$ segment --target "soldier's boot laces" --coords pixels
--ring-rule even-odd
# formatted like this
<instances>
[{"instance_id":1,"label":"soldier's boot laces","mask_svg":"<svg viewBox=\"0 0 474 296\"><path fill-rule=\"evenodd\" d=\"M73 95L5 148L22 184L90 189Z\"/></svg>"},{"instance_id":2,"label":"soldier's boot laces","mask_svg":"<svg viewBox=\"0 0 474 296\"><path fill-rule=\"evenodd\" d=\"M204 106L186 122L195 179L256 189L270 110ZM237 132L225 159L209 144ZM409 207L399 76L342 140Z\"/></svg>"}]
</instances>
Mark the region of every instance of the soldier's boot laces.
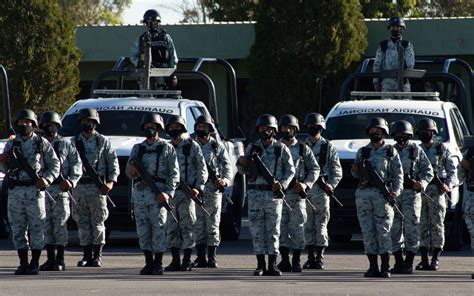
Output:
<instances>
[{"instance_id":1,"label":"soldier's boot laces","mask_svg":"<svg viewBox=\"0 0 474 296\"><path fill-rule=\"evenodd\" d=\"M181 267L181 271L190 271L192 270L191 261L192 249L190 248L186 248L188 249L184 249L183 252L184 253L182 262Z\"/></svg>"},{"instance_id":2,"label":"soldier's boot laces","mask_svg":"<svg viewBox=\"0 0 474 296\"><path fill-rule=\"evenodd\" d=\"M152 275L153 273L153 255L152 251L148 250L143 250L143 251L145 258L145 265L140 271L140 275Z\"/></svg>"},{"instance_id":3,"label":"soldier's boot laces","mask_svg":"<svg viewBox=\"0 0 474 296\"><path fill-rule=\"evenodd\" d=\"M217 246L208 246L208 265L206 265L210 268L217 268L218 266L217 262L216 255Z\"/></svg>"},{"instance_id":4,"label":"soldier's boot laces","mask_svg":"<svg viewBox=\"0 0 474 296\"><path fill-rule=\"evenodd\" d=\"M303 268L304 269L316 269L315 250L315 246L309 245L308 247L307 245L308 256L308 260L304 263Z\"/></svg>"},{"instance_id":5,"label":"soldier's boot laces","mask_svg":"<svg viewBox=\"0 0 474 296\"><path fill-rule=\"evenodd\" d=\"M369 269L364 273L364 277L378 277L380 276L380 272L378 266L378 256L375 254L367 254L367 256L369 260Z\"/></svg>"},{"instance_id":6,"label":"soldier's boot laces","mask_svg":"<svg viewBox=\"0 0 474 296\"><path fill-rule=\"evenodd\" d=\"M442 248L435 248L433 251L432 259L430 269L434 271L437 271L439 268L439 256L442 250L440 249Z\"/></svg>"},{"instance_id":7,"label":"soldier's boot laces","mask_svg":"<svg viewBox=\"0 0 474 296\"><path fill-rule=\"evenodd\" d=\"M51 244L47 244L46 247L47 255L47 259L40 267L40 271L53 271L54 269L56 257L55 259L55 246Z\"/></svg>"},{"instance_id":8,"label":"soldier's boot laces","mask_svg":"<svg viewBox=\"0 0 474 296\"><path fill-rule=\"evenodd\" d=\"M161 252L157 253L155 253L155 257L153 263L153 267L152 271L153 275L162 275L163 273L163 268L162 263L163 253Z\"/></svg>"},{"instance_id":9,"label":"soldier's boot laces","mask_svg":"<svg viewBox=\"0 0 474 296\"><path fill-rule=\"evenodd\" d=\"M302 272L302 268L300 262L301 250L299 249L295 249L293 250L292 265L292 272Z\"/></svg>"},{"instance_id":10,"label":"soldier's boot laces","mask_svg":"<svg viewBox=\"0 0 474 296\"><path fill-rule=\"evenodd\" d=\"M61 245L57 245L56 248L57 252L55 260L54 270L57 271L65 271L65 265L64 256L65 246Z\"/></svg>"},{"instance_id":11,"label":"soldier's boot laces","mask_svg":"<svg viewBox=\"0 0 474 296\"><path fill-rule=\"evenodd\" d=\"M281 262L277 265L278 269L282 272L291 272L292 268L289 257L289 248L287 247L280 247L279 249L281 256Z\"/></svg>"},{"instance_id":12,"label":"soldier's boot laces","mask_svg":"<svg viewBox=\"0 0 474 296\"><path fill-rule=\"evenodd\" d=\"M101 267L102 265L102 255L103 245L95 245L93 246L94 250L94 256L92 264L93 267Z\"/></svg>"},{"instance_id":13,"label":"soldier's boot laces","mask_svg":"<svg viewBox=\"0 0 474 296\"><path fill-rule=\"evenodd\" d=\"M316 262L315 267L315 269L319 269L323 270L325 269L324 262L324 255L325 247L319 246L316 247L316 253L317 251L315 262Z\"/></svg>"},{"instance_id":14,"label":"soldier's boot laces","mask_svg":"<svg viewBox=\"0 0 474 296\"><path fill-rule=\"evenodd\" d=\"M92 260L93 262L92 255L92 245L85 245L87 246L83 246L83 257L82 259L78 261L77 266L80 267L88 267L92 266Z\"/></svg>"},{"instance_id":15,"label":"soldier's boot laces","mask_svg":"<svg viewBox=\"0 0 474 296\"><path fill-rule=\"evenodd\" d=\"M195 260L192 265L192 267L198 268L202 268L207 267L206 255L205 251L206 249L206 245L202 244L197 244L196 247L197 256Z\"/></svg>"},{"instance_id":16,"label":"soldier's boot laces","mask_svg":"<svg viewBox=\"0 0 474 296\"><path fill-rule=\"evenodd\" d=\"M27 274L33 275L37 275L39 272L39 261L41 254L42 249L32 249L32 258L29 265Z\"/></svg>"},{"instance_id":17,"label":"soldier's boot laces","mask_svg":"<svg viewBox=\"0 0 474 296\"><path fill-rule=\"evenodd\" d=\"M413 263L415 255L415 253L410 251L407 251L405 261L403 267L401 271L402 274L412 274L413 272Z\"/></svg>"},{"instance_id":18,"label":"soldier's boot laces","mask_svg":"<svg viewBox=\"0 0 474 296\"><path fill-rule=\"evenodd\" d=\"M268 268L266 273L264 273L264 275L273 276L281 276L282 274L282 273L278 268L276 263L277 259L277 255L268 255Z\"/></svg>"},{"instance_id":19,"label":"soldier's boot laces","mask_svg":"<svg viewBox=\"0 0 474 296\"><path fill-rule=\"evenodd\" d=\"M28 270L28 249L18 249L17 252L18 256L20 260L20 264L16 270L15 271L15 275L23 275L27 274Z\"/></svg>"},{"instance_id":20,"label":"soldier's boot laces","mask_svg":"<svg viewBox=\"0 0 474 296\"><path fill-rule=\"evenodd\" d=\"M257 267L253 274L255 276L262 276L265 271L266 273L266 268L265 255L263 254L260 254L256 255L257 259Z\"/></svg>"},{"instance_id":21,"label":"soldier's boot laces","mask_svg":"<svg viewBox=\"0 0 474 296\"><path fill-rule=\"evenodd\" d=\"M380 255L381 259L381 267L380 272L381 270L381 275L379 275L383 278L389 278L391 277L389 261L390 259L390 255L389 253L385 253Z\"/></svg>"},{"instance_id":22,"label":"soldier's boot laces","mask_svg":"<svg viewBox=\"0 0 474 296\"><path fill-rule=\"evenodd\" d=\"M395 259L395 263L393 267L390 271L390 272L394 274L398 274L402 273L402 270L404 265L403 254L402 250L397 250L397 251L393 253Z\"/></svg>"},{"instance_id":23,"label":"soldier's boot laces","mask_svg":"<svg viewBox=\"0 0 474 296\"><path fill-rule=\"evenodd\" d=\"M180 248L172 247L169 249L171 250L172 260L170 264L165 268L165 271L180 271L181 269Z\"/></svg>"},{"instance_id":24,"label":"soldier's boot laces","mask_svg":"<svg viewBox=\"0 0 474 296\"><path fill-rule=\"evenodd\" d=\"M421 262L414 268L417 270L431 270L431 266L429 265L428 252L428 248L426 247L421 247L419 248L421 255Z\"/></svg>"}]
</instances>

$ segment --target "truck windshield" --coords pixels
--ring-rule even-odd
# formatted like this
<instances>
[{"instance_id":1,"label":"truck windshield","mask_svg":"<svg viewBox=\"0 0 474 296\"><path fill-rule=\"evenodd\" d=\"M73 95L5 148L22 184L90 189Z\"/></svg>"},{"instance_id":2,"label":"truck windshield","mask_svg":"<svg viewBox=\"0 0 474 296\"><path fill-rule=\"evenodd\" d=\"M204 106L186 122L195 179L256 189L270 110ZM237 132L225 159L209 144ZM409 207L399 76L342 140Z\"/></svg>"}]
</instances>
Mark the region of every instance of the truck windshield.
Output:
<instances>
[{"instance_id":1,"label":"truck windshield","mask_svg":"<svg viewBox=\"0 0 474 296\"><path fill-rule=\"evenodd\" d=\"M99 111L100 120L101 124L97 128L98 132L104 135L111 136L126 136L143 137L144 135L141 129L140 125L142 117L147 112L137 111ZM80 133L80 125L78 121L78 113L74 113L65 116L62 121L63 126L60 132L61 135L66 136L74 136ZM160 113L165 123L169 115Z\"/></svg>"},{"instance_id":2,"label":"truck windshield","mask_svg":"<svg viewBox=\"0 0 474 296\"><path fill-rule=\"evenodd\" d=\"M416 129L417 124L420 119L428 117L432 119L437 123L438 129L438 134L434 137L439 141L444 142L449 139L447 131L446 122L445 118L435 117L431 117L424 115L419 115L399 113L367 113L365 114L358 114L333 117L328 118L326 125L326 129L324 133L324 136L331 140L360 139L364 139L368 138L366 131L367 124L370 118L375 117L382 117L386 119L390 127L393 122L400 120L406 120L410 122L414 128L416 134ZM415 134L413 139L418 139Z\"/></svg>"}]
</instances>

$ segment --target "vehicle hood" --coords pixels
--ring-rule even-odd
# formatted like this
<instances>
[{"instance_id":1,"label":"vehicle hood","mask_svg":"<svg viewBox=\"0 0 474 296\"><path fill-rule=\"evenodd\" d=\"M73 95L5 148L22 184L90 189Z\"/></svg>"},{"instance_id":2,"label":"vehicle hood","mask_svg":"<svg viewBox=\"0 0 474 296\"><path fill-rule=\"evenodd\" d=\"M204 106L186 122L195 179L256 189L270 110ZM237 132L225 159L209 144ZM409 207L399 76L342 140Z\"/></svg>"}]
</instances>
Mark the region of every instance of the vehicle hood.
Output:
<instances>
[{"instance_id":1,"label":"vehicle hood","mask_svg":"<svg viewBox=\"0 0 474 296\"><path fill-rule=\"evenodd\" d=\"M107 136L111 143L112 147L116 150L117 156L127 157L130 156L131 151L134 145L141 142L145 140L145 137L120 136Z\"/></svg>"},{"instance_id":2,"label":"vehicle hood","mask_svg":"<svg viewBox=\"0 0 474 296\"><path fill-rule=\"evenodd\" d=\"M338 151L339 157L342 160L351 160L355 159L357 151L362 147L366 146L369 142L369 139L352 139L348 140L331 140L331 142L335 147ZM388 139L384 141L388 144L393 144L395 143L392 139Z\"/></svg>"}]
</instances>

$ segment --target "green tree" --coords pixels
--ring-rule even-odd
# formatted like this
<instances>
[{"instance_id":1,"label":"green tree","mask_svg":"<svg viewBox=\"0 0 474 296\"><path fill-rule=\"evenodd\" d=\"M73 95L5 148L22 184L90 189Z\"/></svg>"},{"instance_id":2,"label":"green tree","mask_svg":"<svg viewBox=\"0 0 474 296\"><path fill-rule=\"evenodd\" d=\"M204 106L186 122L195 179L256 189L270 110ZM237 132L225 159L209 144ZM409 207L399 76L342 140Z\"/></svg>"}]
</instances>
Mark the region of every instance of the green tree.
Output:
<instances>
[{"instance_id":1,"label":"green tree","mask_svg":"<svg viewBox=\"0 0 474 296\"><path fill-rule=\"evenodd\" d=\"M364 17L369 18L387 18L394 15L417 17L439 17L474 16L474 1L470 0L400 0L396 1L378 0L360 0Z\"/></svg>"},{"instance_id":2,"label":"green tree","mask_svg":"<svg viewBox=\"0 0 474 296\"><path fill-rule=\"evenodd\" d=\"M131 5L132 0L58 0L59 3L64 12L70 15L76 25L114 24L122 24L121 16L124 10Z\"/></svg>"},{"instance_id":3,"label":"green tree","mask_svg":"<svg viewBox=\"0 0 474 296\"><path fill-rule=\"evenodd\" d=\"M250 21L255 20L256 11L258 6L259 0L243 0L239 1L231 0L202 0L203 6L206 7L206 11L208 11L209 18L215 21Z\"/></svg>"},{"instance_id":4,"label":"green tree","mask_svg":"<svg viewBox=\"0 0 474 296\"><path fill-rule=\"evenodd\" d=\"M388 18L395 15L405 16L409 15L414 16L419 16L419 11L417 3L420 1L414 0L400 0L396 1L378 0L359 0L362 8L362 13L365 18Z\"/></svg>"},{"instance_id":5,"label":"green tree","mask_svg":"<svg viewBox=\"0 0 474 296\"><path fill-rule=\"evenodd\" d=\"M33 109L38 115L41 111L52 110L60 113L73 103L79 90L79 74L78 65L80 58L80 52L75 44L75 26L72 21L63 15L56 0L37 0L33 1L13 0L1 0L0 5L0 63L6 67L9 77L9 85L13 117L18 110L24 107Z\"/></svg>"},{"instance_id":6,"label":"green tree","mask_svg":"<svg viewBox=\"0 0 474 296\"><path fill-rule=\"evenodd\" d=\"M429 1L425 0L419 0L418 3L418 8L421 12L421 15L428 17L458 17L456 16L465 17L474 16L474 1L470 0L433 0Z\"/></svg>"}]
</instances>

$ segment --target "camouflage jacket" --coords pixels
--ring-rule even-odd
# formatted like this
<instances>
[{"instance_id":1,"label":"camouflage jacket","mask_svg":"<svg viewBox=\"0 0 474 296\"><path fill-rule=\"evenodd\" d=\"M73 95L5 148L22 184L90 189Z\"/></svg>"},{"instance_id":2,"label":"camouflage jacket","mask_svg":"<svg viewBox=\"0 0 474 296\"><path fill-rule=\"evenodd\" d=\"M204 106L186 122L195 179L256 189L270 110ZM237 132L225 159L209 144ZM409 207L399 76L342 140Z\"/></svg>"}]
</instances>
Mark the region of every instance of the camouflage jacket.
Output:
<instances>
[{"instance_id":1,"label":"camouflage jacket","mask_svg":"<svg viewBox=\"0 0 474 296\"><path fill-rule=\"evenodd\" d=\"M58 135L51 142L51 144L56 153L58 158L59 158L61 170L61 176L65 179L71 181L74 188L82 175L82 162L80 158L79 154L75 146L69 141Z\"/></svg>"},{"instance_id":2,"label":"camouflage jacket","mask_svg":"<svg viewBox=\"0 0 474 296\"><path fill-rule=\"evenodd\" d=\"M208 178L208 173L204 157L201 149L199 144L195 141L190 138L185 138L175 147L178 159L180 172L180 182L183 182L189 186L197 189L203 191L206 182Z\"/></svg>"},{"instance_id":3,"label":"camouflage jacket","mask_svg":"<svg viewBox=\"0 0 474 296\"><path fill-rule=\"evenodd\" d=\"M325 176L328 184L335 188L341 180L343 175L341 166L337 150L332 143L323 137L319 137L321 138L314 144L310 142L308 137L305 142L309 147L311 147L315 157L319 164L324 162L324 166L320 168L321 170L320 175ZM327 150L326 157L325 161L320 160L321 146L327 143Z\"/></svg>"},{"instance_id":4,"label":"camouflage jacket","mask_svg":"<svg viewBox=\"0 0 474 296\"><path fill-rule=\"evenodd\" d=\"M416 180L421 182L423 188L426 188L429 183L433 178L434 174L433 172L433 168L428 158L420 146L413 142L409 142L406 147L401 149L394 145L394 148L398 151L400 159L401 160L404 174L409 176L410 179Z\"/></svg>"}]
</instances>

